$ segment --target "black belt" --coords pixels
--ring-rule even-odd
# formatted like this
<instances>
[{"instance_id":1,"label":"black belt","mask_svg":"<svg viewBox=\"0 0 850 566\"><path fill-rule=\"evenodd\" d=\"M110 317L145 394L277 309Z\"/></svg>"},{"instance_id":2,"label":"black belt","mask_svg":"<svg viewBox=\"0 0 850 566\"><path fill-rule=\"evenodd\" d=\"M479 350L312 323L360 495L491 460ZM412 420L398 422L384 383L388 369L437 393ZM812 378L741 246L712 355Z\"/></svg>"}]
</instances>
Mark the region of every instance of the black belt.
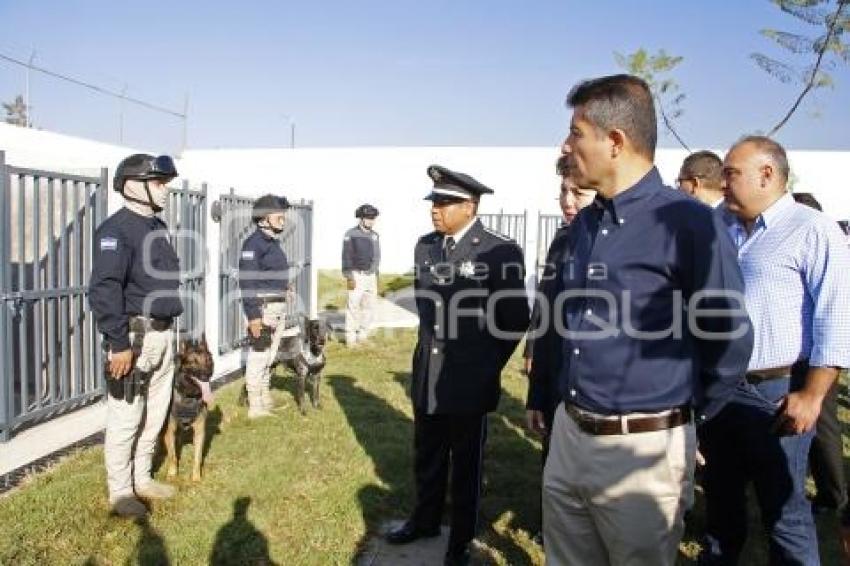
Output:
<instances>
[{"instance_id":1,"label":"black belt","mask_svg":"<svg viewBox=\"0 0 850 566\"><path fill-rule=\"evenodd\" d=\"M745 375L746 381L754 385L760 383L777 379L785 378L794 375L803 374L808 371L808 360L801 360L792 365L773 368L769 368L749 371Z\"/></svg>"},{"instance_id":2,"label":"black belt","mask_svg":"<svg viewBox=\"0 0 850 566\"><path fill-rule=\"evenodd\" d=\"M565 401L564 404L566 412L583 432L593 435L620 435L634 433L651 432L675 428L691 422L691 411L689 406L677 407L662 415L647 415L595 416Z\"/></svg>"},{"instance_id":3,"label":"black belt","mask_svg":"<svg viewBox=\"0 0 850 566\"><path fill-rule=\"evenodd\" d=\"M131 316L129 323L129 330L132 332L144 332L149 330L158 331L164 331L170 329L173 323L173 319L150 318L141 316Z\"/></svg>"},{"instance_id":4,"label":"black belt","mask_svg":"<svg viewBox=\"0 0 850 566\"><path fill-rule=\"evenodd\" d=\"M286 301L286 296L275 296L273 297L260 297L262 304L280 303Z\"/></svg>"}]
</instances>

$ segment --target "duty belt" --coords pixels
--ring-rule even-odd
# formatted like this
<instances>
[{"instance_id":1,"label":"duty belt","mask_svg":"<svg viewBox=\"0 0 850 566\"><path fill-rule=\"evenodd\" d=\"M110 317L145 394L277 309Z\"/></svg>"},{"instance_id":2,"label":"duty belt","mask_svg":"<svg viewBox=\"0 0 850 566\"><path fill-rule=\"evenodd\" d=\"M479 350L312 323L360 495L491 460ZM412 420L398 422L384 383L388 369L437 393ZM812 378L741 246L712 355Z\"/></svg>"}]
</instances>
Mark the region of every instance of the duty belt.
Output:
<instances>
[{"instance_id":1,"label":"duty belt","mask_svg":"<svg viewBox=\"0 0 850 566\"><path fill-rule=\"evenodd\" d=\"M173 319L165 319L151 318L140 316L132 316L129 321L129 330L132 332L145 332L150 330L155 331L164 331L170 329L173 323Z\"/></svg>"},{"instance_id":2,"label":"duty belt","mask_svg":"<svg viewBox=\"0 0 850 566\"><path fill-rule=\"evenodd\" d=\"M266 297L258 297L262 304L280 303L286 301L286 296L270 296Z\"/></svg>"},{"instance_id":3,"label":"duty belt","mask_svg":"<svg viewBox=\"0 0 850 566\"><path fill-rule=\"evenodd\" d=\"M565 401L564 405L567 413L582 431L591 435L620 435L634 433L650 432L675 428L691 422L691 411L689 406L678 407L657 415L597 415L579 408Z\"/></svg>"}]
</instances>

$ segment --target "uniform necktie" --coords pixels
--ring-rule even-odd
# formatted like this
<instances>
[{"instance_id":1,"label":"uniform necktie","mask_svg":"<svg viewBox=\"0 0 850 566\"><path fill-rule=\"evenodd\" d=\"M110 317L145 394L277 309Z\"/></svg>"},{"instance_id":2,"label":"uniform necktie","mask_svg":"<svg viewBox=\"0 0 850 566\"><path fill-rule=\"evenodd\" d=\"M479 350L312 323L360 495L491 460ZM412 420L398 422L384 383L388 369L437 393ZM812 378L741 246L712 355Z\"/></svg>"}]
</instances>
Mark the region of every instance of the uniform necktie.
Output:
<instances>
[{"instance_id":1,"label":"uniform necktie","mask_svg":"<svg viewBox=\"0 0 850 566\"><path fill-rule=\"evenodd\" d=\"M455 247L455 239L451 236L446 236L444 241L443 254L443 261L447 260L449 254L453 252Z\"/></svg>"}]
</instances>

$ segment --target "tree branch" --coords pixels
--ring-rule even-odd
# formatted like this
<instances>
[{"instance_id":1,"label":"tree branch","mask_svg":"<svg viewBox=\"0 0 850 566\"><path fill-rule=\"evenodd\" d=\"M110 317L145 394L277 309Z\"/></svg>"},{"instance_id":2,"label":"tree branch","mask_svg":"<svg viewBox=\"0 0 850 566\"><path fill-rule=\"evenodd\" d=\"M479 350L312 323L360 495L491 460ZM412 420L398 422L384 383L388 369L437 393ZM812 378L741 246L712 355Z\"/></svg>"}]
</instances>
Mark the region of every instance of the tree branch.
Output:
<instances>
[{"instance_id":1,"label":"tree branch","mask_svg":"<svg viewBox=\"0 0 850 566\"><path fill-rule=\"evenodd\" d=\"M664 109L663 105L659 99L657 105L662 118L663 123L667 129L675 138L682 147L690 153L692 151L689 147L683 140L673 126L671 121L667 115Z\"/></svg>"},{"instance_id":2,"label":"tree branch","mask_svg":"<svg viewBox=\"0 0 850 566\"><path fill-rule=\"evenodd\" d=\"M837 23L840 19L841 12L843 8L850 0L839 0L835 13L830 22L826 37L821 47L818 51L816 62L809 77L806 85L784 117L767 133L768 137L772 136L788 122L791 117L797 110L805 96L815 87L817 75L826 52L829 47Z\"/></svg>"}]
</instances>

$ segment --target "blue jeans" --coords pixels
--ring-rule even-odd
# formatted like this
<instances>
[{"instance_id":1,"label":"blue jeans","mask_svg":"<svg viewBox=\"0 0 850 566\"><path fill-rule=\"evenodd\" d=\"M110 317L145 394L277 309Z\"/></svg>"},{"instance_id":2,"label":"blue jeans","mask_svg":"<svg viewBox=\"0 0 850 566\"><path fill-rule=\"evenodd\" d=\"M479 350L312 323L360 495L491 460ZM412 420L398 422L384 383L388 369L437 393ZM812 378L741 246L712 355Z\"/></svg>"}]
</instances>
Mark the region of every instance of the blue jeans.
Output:
<instances>
[{"instance_id":1,"label":"blue jeans","mask_svg":"<svg viewBox=\"0 0 850 566\"><path fill-rule=\"evenodd\" d=\"M746 488L749 482L753 483L769 543L770 564L819 565L818 543L810 504L805 495L805 484L808 454L814 432L791 436L778 436L773 429L776 413L791 388L791 377L762 382L756 385L743 383L730 403L713 419L700 428L700 448L707 461L703 483L706 502L706 538L701 564L737 564L747 536Z\"/></svg>"}]
</instances>

